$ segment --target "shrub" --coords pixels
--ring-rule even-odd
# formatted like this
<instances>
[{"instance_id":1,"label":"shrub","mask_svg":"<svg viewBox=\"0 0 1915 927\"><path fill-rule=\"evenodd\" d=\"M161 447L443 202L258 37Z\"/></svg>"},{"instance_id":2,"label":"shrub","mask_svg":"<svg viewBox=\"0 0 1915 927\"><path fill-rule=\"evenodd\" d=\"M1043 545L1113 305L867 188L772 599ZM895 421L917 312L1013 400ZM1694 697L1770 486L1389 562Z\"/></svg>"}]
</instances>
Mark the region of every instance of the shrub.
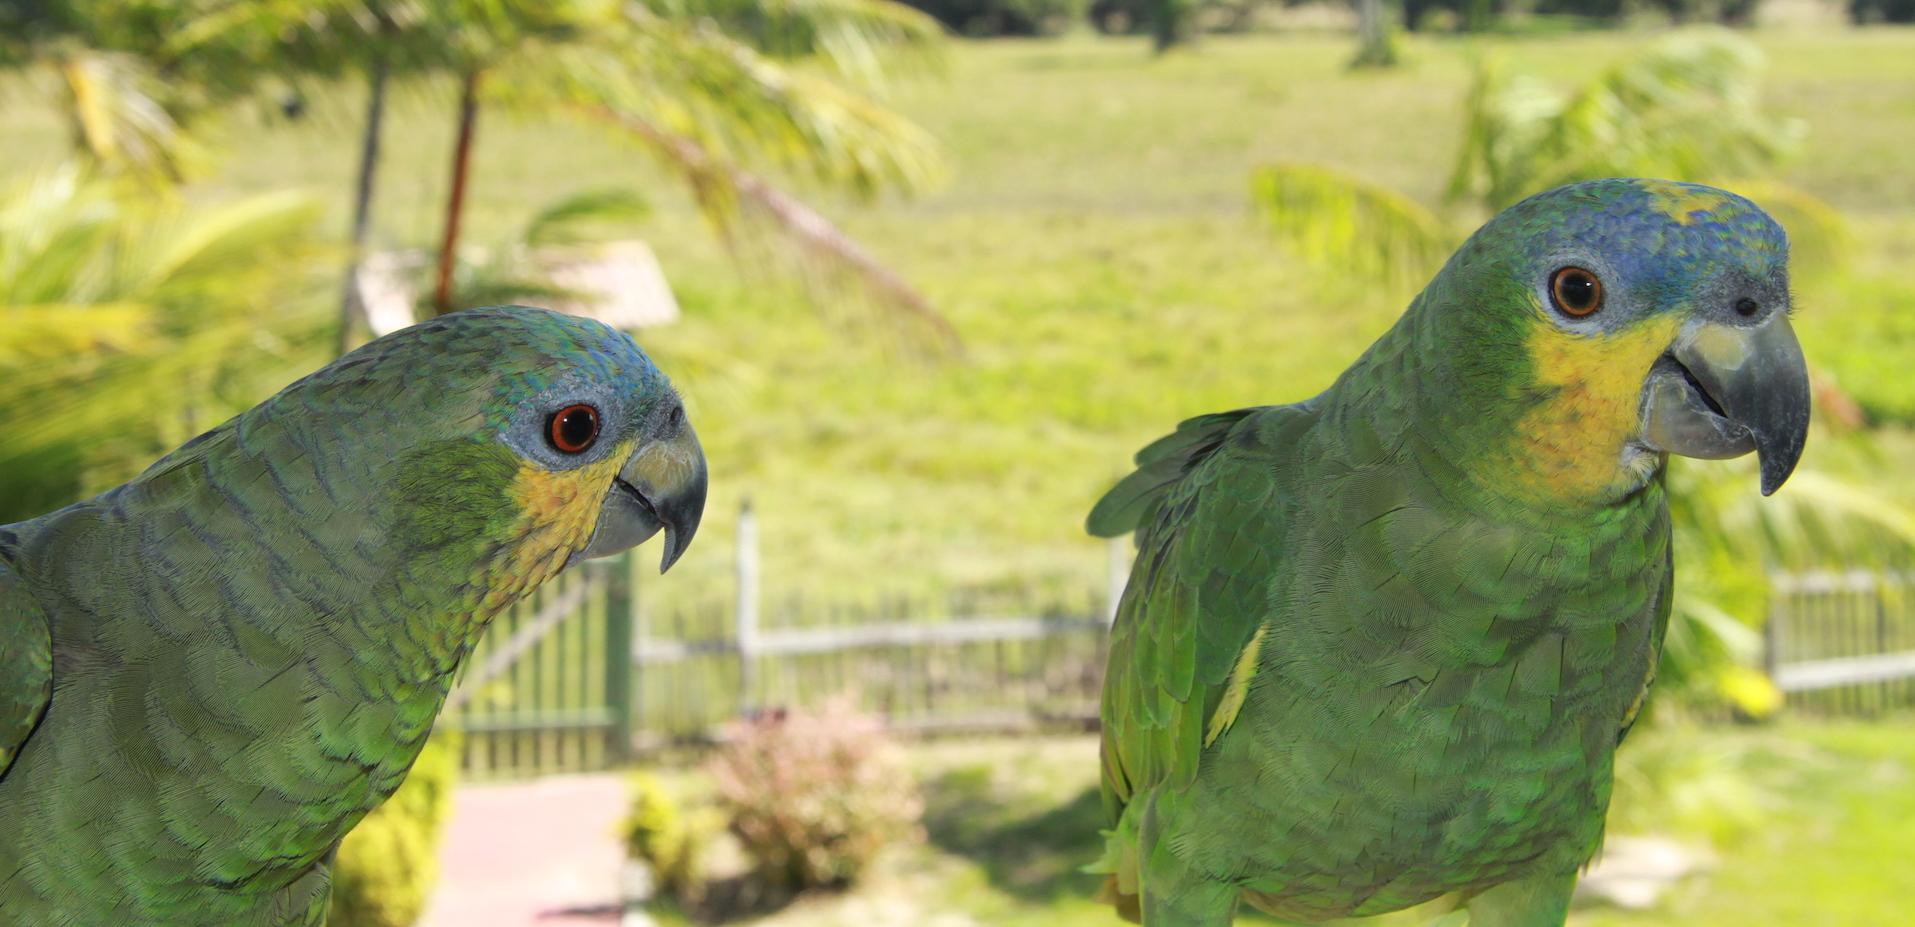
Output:
<instances>
[{"instance_id":1,"label":"shrub","mask_svg":"<svg viewBox=\"0 0 1915 927\"><path fill-rule=\"evenodd\" d=\"M1850 0L1848 8L1851 20L1858 25L1882 22L1891 23L1915 23L1915 0Z\"/></svg>"},{"instance_id":2,"label":"shrub","mask_svg":"<svg viewBox=\"0 0 1915 927\"><path fill-rule=\"evenodd\" d=\"M333 870L333 898L327 922L330 927L409 927L419 919L437 877L437 847L450 809L451 795L457 774L459 739L456 734L437 733L425 744L401 788L350 832L341 845Z\"/></svg>"},{"instance_id":3,"label":"shrub","mask_svg":"<svg viewBox=\"0 0 1915 927\"><path fill-rule=\"evenodd\" d=\"M768 884L795 891L819 887L840 887L854 882L888 843L917 837L922 803L916 784L879 718L858 712L847 699L838 698L817 712L779 711L733 725L727 744L712 757L711 768L721 804L757 875Z\"/></svg>"},{"instance_id":4,"label":"shrub","mask_svg":"<svg viewBox=\"0 0 1915 927\"><path fill-rule=\"evenodd\" d=\"M628 855L650 866L658 893L684 903L697 902L702 894L704 878L703 859L707 846L723 822L714 817L709 808L686 808L659 778L648 773L637 773L631 779L632 803L624 825Z\"/></svg>"},{"instance_id":5,"label":"shrub","mask_svg":"<svg viewBox=\"0 0 1915 927\"><path fill-rule=\"evenodd\" d=\"M1017 36L1056 35L1084 16L1084 0L905 0L906 4L933 17L955 32L970 36Z\"/></svg>"}]
</instances>

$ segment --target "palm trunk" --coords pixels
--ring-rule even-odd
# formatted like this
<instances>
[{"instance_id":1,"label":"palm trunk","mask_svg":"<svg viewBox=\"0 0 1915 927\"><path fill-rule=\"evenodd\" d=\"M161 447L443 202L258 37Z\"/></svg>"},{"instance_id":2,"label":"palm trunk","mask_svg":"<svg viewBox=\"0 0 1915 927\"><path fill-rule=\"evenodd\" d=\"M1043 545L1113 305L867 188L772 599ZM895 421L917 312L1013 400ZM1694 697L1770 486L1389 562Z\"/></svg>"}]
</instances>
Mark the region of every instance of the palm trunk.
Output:
<instances>
[{"instance_id":1,"label":"palm trunk","mask_svg":"<svg viewBox=\"0 0 1915 927\"><path fill-rule=\"evenodd\" d=\"M1184 44L1189 38L1190 21L1194 5L1193 0L1156 0L1151 5L1151 19L1150 28L1154 53L1161 54L1178 45Z\"/></svg>"},{"instance_id":2,"label":"palm trunk","mask_svg":"<svg viewBox=\"0 0 1915 927\"><path fill-rule=\"evenodd\" d=\"M1356 0L1355 4L1358 17L1359 50L1352 63L1352 67L1387 67L1395 64L1395 55L1389 35L1381 0Z\"/></svg>"},{"instance_id":3,"label":"palm trunk","mask_svg":"<svg viewBox=\"0 0 1915 927\"><path fill-rule=\"evenodd\" d=\"M355 322L369 318L361 297L358 278L369 228L370 212L380 154L380 145L388 68L384 58L374 60L371 73L351 233L349 256L342 293L336 354L344 354L350 345L351 333Z\"/></svg>"},{"instance_id":4,"label":"palm trunk","mask_svg":"<svg viewBox=\"0 0 1915 927\"><path fill-rule=\"evenodd\" d=\"M434 304L437 314L442 315L454 311L452 287L456 260L456 252L466 190L468 183L471 148L478 110L477 95L480 72L476 69L466 73L463 78L458 132L455 148L445 225L440 248Z\"/></svg>"}]
</instances>

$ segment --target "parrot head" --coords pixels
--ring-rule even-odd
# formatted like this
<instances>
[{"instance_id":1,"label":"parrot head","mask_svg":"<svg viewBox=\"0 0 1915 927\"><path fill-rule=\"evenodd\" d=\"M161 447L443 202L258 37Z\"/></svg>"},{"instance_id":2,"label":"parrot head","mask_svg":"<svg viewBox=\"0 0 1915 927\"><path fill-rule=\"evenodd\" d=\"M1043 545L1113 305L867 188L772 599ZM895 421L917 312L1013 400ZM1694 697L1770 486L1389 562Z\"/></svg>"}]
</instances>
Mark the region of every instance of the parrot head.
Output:
<instances>
[{"instance_id":1,"label":"parrot head","mask_svg":"<svg viewBox=\"0 0 1915 927\"><path fill-rule=\"evenodd\" d=\"M1804 449L1810 406L1806 364L1789 320L1788 244L1784 231L1754 203L1720 189L1665 181L1612 179L1568 185L1527 199L1489 221L1454 255L1413 309L1466 390L1488 399L1450 417L1462 427L1494 421L1505 440L1489 442L1501 477L1556 498L1605 498L1641 485L1660 469L1667 453L1709 459L1759 454L1762 492L1771 494L1788 478Z\"/></svg>"},{"instance_id":2,"label":"parrot head","mask_svg":"<svg viewBox=\"0 0 1915 927\"><path fill-rule=\"evenodd\" d=\"M297 398L310 427L355 434L358 453L375 458L365 466L367 487L383 491L383 510L397 513L386 532L396 551L468 551L480 553L488 572L510 574L513 586L540 581L577 561L616 554L664 532L661 572L682 556L698 528L706 496L708 472L700 445L676 391L630 337L596 321L528 307L496 307L452 313L371 342L287 390L276 403Z\"/></svg>"}]
</instances>

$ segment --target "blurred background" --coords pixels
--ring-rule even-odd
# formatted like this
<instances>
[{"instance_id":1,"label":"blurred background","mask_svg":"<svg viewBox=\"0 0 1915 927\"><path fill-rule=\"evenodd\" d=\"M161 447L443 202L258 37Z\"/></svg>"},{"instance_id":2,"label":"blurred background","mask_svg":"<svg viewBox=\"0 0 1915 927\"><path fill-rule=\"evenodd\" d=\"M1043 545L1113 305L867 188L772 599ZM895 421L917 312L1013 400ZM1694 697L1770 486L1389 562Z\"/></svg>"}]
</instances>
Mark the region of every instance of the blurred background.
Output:
<instances>
[{"instance_id":1,"label":"blurred background","mask_svg":"<svg viewBox=\"0 0 1915 927\"><path fill-rule=\"evenodd\" d=\"M1751 462L1672 464L1679 569L1676 611L1650 716L1622 751L1608 846L1571 919L1593 925L1901 924L1915 885L1915 660L1915 4L1905 0L704 0L54 0L0 5L0 523L29 517L125 481L162 453L365 340L440 311L508 301L558 307L630 329L685 393L714 469L700 540L668 578L655 575L655 549L573 570L495 624L408 784L343 847L333 924L1115 925L1079 868L1100 849L1094 730L1108 614L1130 551L1085 537L1081 518L1139 447L1188 415L1312 396L1383 330L1468 230L1524 195L1587 176L1638 175L1711 182L1751 196L1788 226L1796 251L1797 324L1816 378L1817 424L1799 472L1776 498L1759 499Z\"/></svg>"}]
</instances>

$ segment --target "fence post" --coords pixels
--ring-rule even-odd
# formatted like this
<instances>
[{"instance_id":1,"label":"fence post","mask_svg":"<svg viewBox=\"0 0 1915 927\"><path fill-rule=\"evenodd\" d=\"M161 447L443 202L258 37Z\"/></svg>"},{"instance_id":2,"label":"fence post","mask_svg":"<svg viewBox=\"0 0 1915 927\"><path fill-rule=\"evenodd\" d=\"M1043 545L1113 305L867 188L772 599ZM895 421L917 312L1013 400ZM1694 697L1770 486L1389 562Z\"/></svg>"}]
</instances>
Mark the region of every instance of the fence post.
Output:
<instances>
[{"instance_id":1,"label":"fence post","mask_svg":"<svg viewBox=\"0 0 1915 927\"><path fill-rule=\"evenodd\" d=\"M633 631L637 601L635 575L639 559L628 551L603 566L606 588L605 699L612 718L611 734L608 738L608 760L614 765L629 759L635 735L636 697L632 681L636 646Z\"/></svg>"},{"instance_id":2,"label":"fence post","mask_svg":"<svg viewBox=\"0 0 1915 927\"><path fill-rule=\"evenodd\" d=\"M1762 627L1763 649L1763 666L1765 674L1772 683L1776 680L1779 665L1782 633L1781 624L1787 613L1787 608L1784 604L1796 591L1795 574L1773 571L1769 573L1770 587L1767 615Z\"/></svg>"},{"instance_id":3,"label":"fence post","mask_svg":"<svg viewBox=\"0 0 1915 927\"><path fill-rule=\"evenodd\" d=\"M1107 540L1107 602L1105 618L1107 623L1114 623L1119 604L1127 583L1132 563L1130 535L1123 535Z\"/></svg>"},{"instance_id":4,"label":"fence post","mask_svg":"<svg viewBox=\"0 0 1915 927\"><path fill-rule=\"evenodd\" d=\"M740 711L755 707L754 700L756 639L759 625L760 589L760 562L756 520L748 497L740 506L736 536L736 645L740 663Z\"/></svg>"}]
</instances>

